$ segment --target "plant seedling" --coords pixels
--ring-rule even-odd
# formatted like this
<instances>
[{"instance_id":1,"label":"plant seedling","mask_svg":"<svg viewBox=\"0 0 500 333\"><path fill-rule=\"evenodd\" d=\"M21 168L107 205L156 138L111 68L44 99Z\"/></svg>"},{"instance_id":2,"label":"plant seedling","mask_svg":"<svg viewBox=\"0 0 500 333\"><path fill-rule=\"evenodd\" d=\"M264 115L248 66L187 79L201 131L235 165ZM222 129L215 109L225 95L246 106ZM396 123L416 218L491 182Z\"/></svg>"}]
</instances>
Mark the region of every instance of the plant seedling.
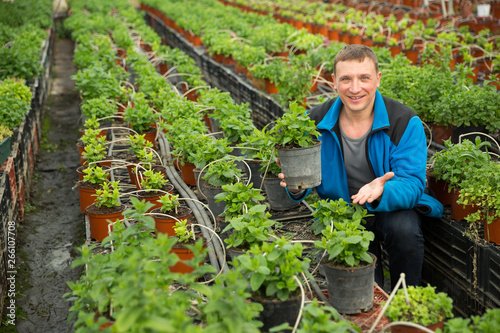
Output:
<instances>
[{"instance_id":1,"label":"plant seedling","mask_svg":"<svg viewBox=\"0 0 500 333\"><path fill-rule=\"evenodd\" d=\"M187 243L188 242L192 239L194 239L194 231L190 228L189 228L187 220L180 220L175 223L174 231L179 239L179 242L183 243Z\"/></svg>"},{"instance_id":2,"label":"plant seedling","mask_svg":"<svg viewBox=\"0 0 500 333\"><path fill-rule=\"evenodd\" d=\"M107 182L103 183L102 189L97 189L95 196L96 196L95 205L97 208L101 208L103 206L111 208L117 206L118 208L121 204L117 201L120 196L118 185L119 184L118 180L110 183Z\"/></svg>"},{"instance_id":3,"label":"plant seedling","mask_svg":"<svg viewBox=\"0 0 500 333\"><path fill-rule=\"evenodd\" d=\"M82 181L87 182L91 184L102 184L108 181L108 173L101 168L101 167L94 164L94 165L88 167L83 170L84 176Z\"/></svg>"},{"instance_id":4,"label":"plant seedling","mask_svg":"<svg viewBox=\"0 0 500 333\"><path fill-rule=\"evenodd\" d=\"M180 202L178 201L179 195L177 195L167 194L160 197L159 198L158 203L159 201L162 205L159 210L163 213L168 213L173 212L177 215L177 209L180 205Z\"/></svg>"},{"instance_id":5,"label":"plant seedling","mask_svg":"<svg viewBox=\"0 0 500 333\"><path fill-rule=\"evenodd\" d=\"M143 178L141 182L141 186L145 189L154 190L159 190L163 189L163 188L168 181L165 179L164 175L160 172L154 172L154 171L150 169L143 172Z\"/></svg>"}]
</instances>

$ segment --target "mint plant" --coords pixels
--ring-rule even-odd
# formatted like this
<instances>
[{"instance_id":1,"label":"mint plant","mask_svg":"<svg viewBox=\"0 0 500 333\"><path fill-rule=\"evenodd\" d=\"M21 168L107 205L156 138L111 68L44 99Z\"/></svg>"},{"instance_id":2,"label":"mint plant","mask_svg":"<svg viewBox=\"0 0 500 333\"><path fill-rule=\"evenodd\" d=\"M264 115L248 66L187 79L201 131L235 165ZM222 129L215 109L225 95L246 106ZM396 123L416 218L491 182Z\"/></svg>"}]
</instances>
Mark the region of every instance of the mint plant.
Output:
<instances>
[{"instance_id":1,"label":"mint plant","mask_svg":"<svg viewBox=\"0 0 500 333\"><path fill-rule=\"evenodd\" d=\"M111 208L112 207L118 207L121 205L118 201L120 194L118 184L119 184L118 180L113 182L107 182L103 183L102 188L96 190L96 194L93 196L96 196L95 205L97 208L101 208L103 206Z\"/></svg>"},{"instance_id":2,"label":"mint plant","mask_svg":"<svg viewBox=\"0 0 500 333\"><path fill-rule=\"evenodd\" d=\"M154 171L150 169L143 172L143 176L142 178L141 185L144 189L151 190L161 190L166 185L168 181L167 180L161 172L154 172Z\"/></svg>"},{"instance_id":3,"label":"mint plant","mask_svg":"<svg viewBox=\"0 0 500 333\"><path fill-rule=\"evenodd\" d=\"M188 221L186 220L180 220L175 223L175 225L174 230L178 238L180 243L186 243L193 239L194 237L194 232L190 227L189 229Z\"/></svg>"},{"instance_id":4,"label":"mint plant","mask_svg":"<svg viewBox=\"0 0 500 333\"><path fill-rule=\"evenodd\" d=\"M254 297L261 299L277 299L284 301L289 298L297 295L299 286L293 276L297 277L302 273L306 272L309 267L309 262L307 259L299 260L302 256L303 247L301 243L292 243L287 239L282 237L271 243L254 244L248 252L235 258L233 262L236 269L242 267L242 275L248 277L250 281L250 288Z\"/></svg>"},{"instance_id":5,"label":"mint plant","mask_svg":"<svg viewBox=\"0 0 500 333\"><path fill-rule=\"evenodd\" d=\"M203 177L209 185L216 187L220 187L227 184L231 184L238 181L242 178L242 174L241 170L237 168L234 162L234 158L227 156L219 161L213 163L206 169L206 173Z\"/></svg>"},{"instance_id":6,"label":"mint plant","mask_svg":"<svg viewBox=\"0 0 500 333\"><path fill-rule=\"evenodd\" d=\"M320 135L316 128L315 122L307 115L304 107L300 106L295 102L293 102L283 116L276 121L276 125L271 131L275 145L285 147L307 147L315 145L315 139Z\"/></svg>"},{"instance_id":7,"label":"mint plant","mask_svg":"<svg viewBox=\"0 0 500 333\"><path fill-rule=\"evenodd\" d=\"M487 141L481 142L480 138L476 137L475 142L465 139L459 144L453 144L450 139L449 139L444 142L446 149L436 152L431 158L431 172L435 175L437 180L443 180L449 183L449 189L459 189L461 186L461 182L465 179L467 174L471 172L474 172L484 164L489 162L490 158L489 154L483 152L480 148L492 145Z\"/></svg>"},{"instance_id":8,"label":"mint plant","mask_svg":"<svg viewBox=\"0 0 500 333\"><path fill-rule=\"evenodd\" d=\"M177 209L180 205L180 202L178 201L179 195L166 194L162 196L160 196L158 201L162 204L159 210L163 213L169 213L173 212L177 215Z\"/></svg>"},{"instance_id":9,"label":"mint plant","mask_svg":"<svg viewBox=\"0 0 500 333\"><path fill-rule=\"evenodd\" d=\"M128 135L130 136L128 137L131 148L130 148L132 153L137 156L142 152L144 148L151 148L153 147L152 143L145 139L145 135L143 134L136 134L132 135Z\"/></svg>"},{"instance_id":10,"label":"mint plant","mask_svg":"<svg viewBox=\"0 0 500 333\"><path fill-rule=\"evenodd\" d=\"M362 217L363 213L358 210L349 212L337 220L332 219L333 226L326 227L324 223L321 227L323 227L321 240L313 242L316 248L324 250L328 253L328 260L336 264L348 267L358 266L361 262L372 263L373 259L368 252L369 244L374 238L374 233L365 229L362 224ZM328 211L326 214L321 214L320 218L324 218L324 222L330 220ZM350 220L344 216L350 213L356 218ZM334 208L339 208L335 214L342 212L342 206Z\"/></svg>"},{"instance_id":11,"label":"mint plant","mask_svg":"<svg viewBox=\"0 0 500 333\"><path fill-rule=\"evenodd\" d=\"M387 308L386 314L390 321L403 321L415 323L424 326L431 325L452 317L453 301L446 293L442 292L436 293L435 287L428 285L426 287L416 286L408 286L407 290L409 301L408 303L403 289L399 289Z\"/></svg>"},{"instance_id":12,"label":"mint plant","mask_svg":"<svg viewBox=\"0 0 500 333\"><path fill-rule=\"evenodd\" d=\"M246 212L230 220L228 226L221 233L231 230L234 232L224 241L228 244L228 248L232 247L246 250L250 249L253 244L261 244L269 240L270 237L274 235L270 228L276 224L276 221L270 220L271 214L266 212L267 206L265 205L257 205L252 207Z\"/></svg>"},{"instance_id":13,"label":"mint plant","mask_svg":"<svg viewBox=\"0 0 500 333\"><path fill-rule=\"evenodd\" d=\"M368 211L358 204L352 204L348 203L341 198L337 200L320 200L310 205L316 209L311 213L315 219L310 229L317 235L321 234L323 230L327 229L331 227L332 222L344 223L344 222L348 223L352 221L362 222L364 218L373 215L368 215Z\"/></svg>"},{"instance_id":14,"label":"mint plant","mask_svg":"<svg viewBox=\"0 0 500 333\"><path fill-rule=\"evenodd\" d=\"M155 123L156 120L155 115L153 108L149 106L149 104L147 100L143 98L136 98L134 101L134 106L130 105L127 106L124 112L124 120L128 122L133 130L140 134L148 131L151 124Z\"/></svg>"},{"instance_id":15,"label":"mint plant","mask_svg":"<svg viewBox=\"0 0 500 333\"><path fill-rule=\"evenodd\" d=\"M224 201L226 203L224 212L222 214L227 222L241 215L255 206L260 204L258 203L266 198L256 189L252 188L251 184L247 185L240 182L236 182L238 183L223 185L222 188L225 192L215 195L216 202Z\"/></svg>"},{"instance_id":16,"label":"mint plant","mask_svg":"<svg viewBox=\"0 0 500 333\"><path fill-rule=\"evenodd\" d=\"M83 178L83 181L95 185L100 185L108 181L108 176L109 176L108 172L104 171L101 167L94 164L84 169L83 172L85 174Z\"/></svg>"},{"instance_id":17,"label":"mint plant","mask_svg":"<svg viewBox=\"0 0 500 333\"><path fill-rule=\"evenodd\" d=\"M107 150L105 146L100 142L96 138L96 141L92 142L91 142L85 146L84 151L81 156L87 161L85 162L89 165L94 164L97 162L102 161L104 160L107 153Z\"/></svg>"},{"instance_id":18,"label":"mint plant","mask_svg":"<svg viewBox=\"0 0 500 333\"><path fill-rule=\"evenodd\" d=\"M116 103L113 101L104 97L96 97L98 98L87 99L82 103L81 108L82 112L85 117L90 118L94 117L98 119L113 116L117 110Z\"/></svg>"}]
</instances>

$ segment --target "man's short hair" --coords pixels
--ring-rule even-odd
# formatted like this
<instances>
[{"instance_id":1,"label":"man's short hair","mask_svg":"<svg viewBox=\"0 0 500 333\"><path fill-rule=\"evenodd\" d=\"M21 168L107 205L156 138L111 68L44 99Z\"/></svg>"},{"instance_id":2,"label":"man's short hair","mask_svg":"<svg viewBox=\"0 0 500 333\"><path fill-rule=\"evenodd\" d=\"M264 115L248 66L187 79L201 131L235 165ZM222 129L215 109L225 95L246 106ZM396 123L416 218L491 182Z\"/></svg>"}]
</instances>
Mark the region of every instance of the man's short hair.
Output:
<instances>
[{"instance_id":1,"label":"man's short hair","mask_svg":"<svg viewBox=\"0 0 500 333\"><path fill-rule=\"evenodd\" d=\"M374 62L376 73L380 72L379 71L378 59L374 51L369 47L364 45L358 44L353 44L351 45L347 45L339 51L336 55L334 59L333 68L333 74L336 75L336 69L337 63L344 61L358 60L359 62L363 62L366 57L370 58Z\"/></svg>"}]
</instances>

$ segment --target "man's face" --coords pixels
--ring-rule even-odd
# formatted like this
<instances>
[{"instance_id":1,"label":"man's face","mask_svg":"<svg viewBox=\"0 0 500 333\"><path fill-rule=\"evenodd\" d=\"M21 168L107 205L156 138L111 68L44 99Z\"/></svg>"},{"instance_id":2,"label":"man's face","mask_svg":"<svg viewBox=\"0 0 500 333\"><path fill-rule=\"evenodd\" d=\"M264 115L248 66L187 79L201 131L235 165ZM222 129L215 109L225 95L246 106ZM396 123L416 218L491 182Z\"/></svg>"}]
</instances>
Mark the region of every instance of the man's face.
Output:
<instances>
[{"instance_id":1,"label":"man's face","mask_svg":"<svg viewBox=\"0 0 500 333\"><path fill-rule=\"evenodd\" d=\"M374 62L368 57L361 62L357 60L339 62L336 66L336 75L332 75L334 86L347 111L358 113L367 110L372 110L374 103L376 91L380 84L381 72L376 72Z\"/></svg>"}]
</instances>

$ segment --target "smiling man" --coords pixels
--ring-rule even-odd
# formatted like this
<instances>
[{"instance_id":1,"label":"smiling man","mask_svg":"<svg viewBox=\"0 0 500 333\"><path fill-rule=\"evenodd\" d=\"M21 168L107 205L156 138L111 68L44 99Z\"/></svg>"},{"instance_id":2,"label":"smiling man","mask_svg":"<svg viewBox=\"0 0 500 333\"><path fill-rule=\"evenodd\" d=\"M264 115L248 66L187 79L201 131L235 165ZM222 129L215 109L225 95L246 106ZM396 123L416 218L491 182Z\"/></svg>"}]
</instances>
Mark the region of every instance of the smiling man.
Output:
<instances>
[{"instance_id":1,"label":"smiling man","mask_svg":"<svg viewBox=\"0 0 500 333\"><path fill-rule=\"evenodd\" d=\"M389 267L392 289L403 271L406 275L406 282L411 285L420 285L424 253L424 239L420 228L421 214L433 217L442 217L443 207L438 201L424 192L426 186L425 182L427 155L426 139L421 121L410 108L394 100L382 96L378 91L381 79L377 57L371 48L361 45L348 45L339 51L334 60L332 77L338 96L308 111L321 134L322 148L321 156L322 184L315 189L321 198L335 200L342 198L346 201L363 205L374 216L368 219L366 227L375 233L375 239L370 246L370 251L378 257L375 280L379 285L383 286L383 275L380 254L382 241L389 256ZM295 200L303 200L312 190L289 194ZM280 174L282 187L286 187L285 175Z\"/></svg>"}]
</instances>

